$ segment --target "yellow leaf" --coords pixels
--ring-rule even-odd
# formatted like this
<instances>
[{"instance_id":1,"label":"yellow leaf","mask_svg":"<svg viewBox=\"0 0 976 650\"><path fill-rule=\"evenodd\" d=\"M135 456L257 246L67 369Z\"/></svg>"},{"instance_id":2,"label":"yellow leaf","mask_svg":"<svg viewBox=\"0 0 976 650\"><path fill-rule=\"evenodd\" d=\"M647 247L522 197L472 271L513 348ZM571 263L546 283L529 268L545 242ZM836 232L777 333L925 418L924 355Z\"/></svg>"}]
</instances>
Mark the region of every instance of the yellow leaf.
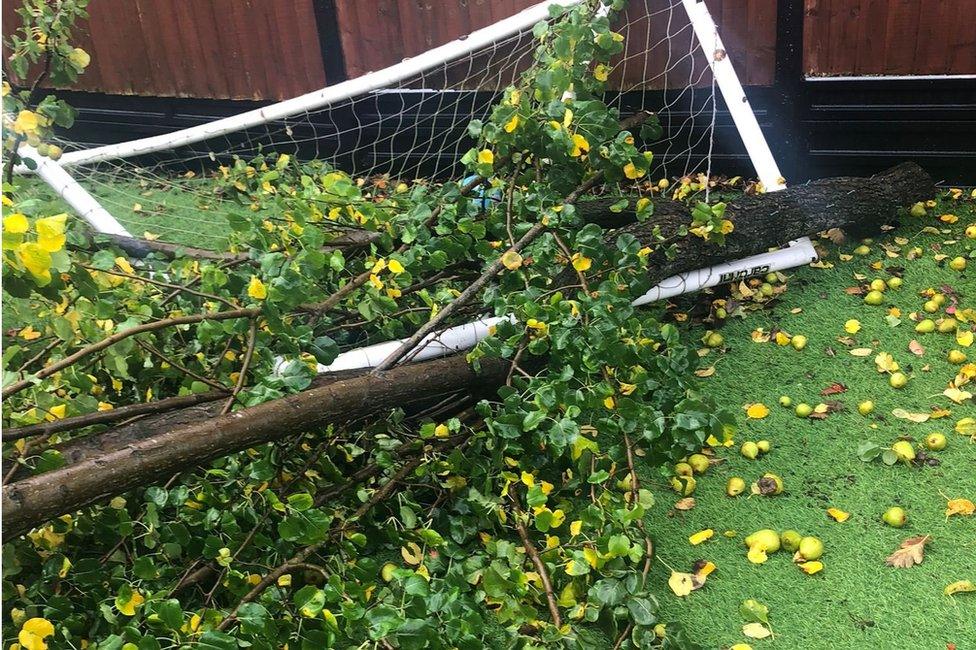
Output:
<instances>
[{"instance_id":1,"label":"yellow leaf","mask_svg":"<svg viewBox=\"0 0 976 650\"><path fill-rule=\"evenodd\" d=\"M695 375L702 378L706 378L714 375L716 371L715 366L710 366L708 367L699 369L694 372Z\"/></svg>"},{"instance_id":2,"label":"yellow leaf","mask_svg":"<svg viewBox=\"0 0 976 650\"><path fill-rule=\"evenodd\" d=\"M67 216L66 212L56 215L36 220L35 225L38 237L37 243L41 248L50 253L56 252L62 249L66 240L65 231Z\"/></svg>"},{"instance_id":3,"label":"yellow leaf","mask_svg":"<svg viewBox=\"0 0 976 650\"><path fill-rule=\"evenodd\" d=\"M691 545L698 545L710 539L714 536L714 529L706 529L696 533L692 535L688 538Z\"/></svg>"},{"instance_id":4,"label":"yellow leaf","mask_svg":"<svg viewBox=\"0 0 976 650\"><path fill-rule=\"evenodd\" d=\"M580 534L582 527L582 520L574 520L570 525L570 532L572 536L576 536Z\"/></svg>"},{"instance_id":5,"label":"yellow leaf","mask_svg":"<svg viewBox=\"0 0 976 650\"><path fill-rule=\"evenodd\" d=\"M696 573L696 577L701 581L704 581L705 578L716 570L716 565L710 561L706 561Z\"/></svg>"},{"instance_id":6,"label":"yellow leaf","mask_svg":"<svg viewBox=\"0 0 976 650\"><path fill-rule=\"evenodd\" d=\"M114 407L111 403L99 401L97 406L97 410L101 412L108 411L114 409Z\"/></svg>"},{"instance_id":7,"label":"yellow leaf","mask_svg":"<svg viewBox=\"0 0 976 650\"><path fill-rule=\"evenodd\" d=\"M969 580L960 580L947 585L944 591L944 595L953 595L958 593L971 592L976 592L976 584Z\"/></svg>"},{"instance_id":8,"label":"yellow leaf","mask_svg":"<svg viewBox=\"0 0 976 650\"><path fill-rule=\"evenodd\" d=\"M858 357L865 357L870 355L874 351L870 348L857 348L850 350L850 355Z\"/></svg>"},{"instance_id":9,"label":"yellow leaf","mask_svg":"<svg viewBox=\"0 0 976 650\"><path fill-rule=\"evenodd\" d=\"M604 406L608 409L615 409L615 399L611 396L607 396L603 402Z\"/></svg>"},{"instance_id":10,"label":"yellow leaf","mask_svg":"<svg viewBox=\"0 0 976 650\"><path fill-rule=\"evenodd\" d=\"M38 339L42 336L41 332L35 330L32 326L28 325L21 330L18 335L25 340L29 341Z\"/></svg>"},{"instance_id":11,"label":"yellow leaf","mask_svg":"<svg viewBox=\"0 0 976 650\"><path fill-rule=\"evenodd\" d=\"M29 227L28 221L25 215L21 213L13 213L3 218L3 232L6 234L22 234L27 232Z\"/></svg>"},{"instance_id":12,"label":"yellow leaf","mask_svg":"<svg viewBox=\"0 0 976 650\"><path fill-rule=\"evenodd\" d=\"M594 76L598 81L603 82L607 81L609 75L610 69L607 65L601 63L597 65L594 69Z\"/></svg>"},{"instance_id":13,"label":"yellow leaf","mask_svg":"<svg viewBox=\"0 0 976 650\"><path fill-rule=\"evenodd\" d=\"M647 171L636 167L633 163L627 163L622 170L627 178L633 180L640 178L645 175Z\"/></svg>"},{"instance_id":14,"label":"yellow leaf","mask_svg":"<svg viewBox=\"0 0 976 650\"><path fill-rule=\"evenodd\" d=\"M406 563L415 566L421 563L423 556L421 549L415 542L408 542L406 546L401 547L401 555Z\"/></svg>"},{"instance_id":15,"label":"yellow leaf","mask_svg":"<svg viewBox=\"0 0 976 650\"><path fill-rule=\"evenodd\" d=\"M512 270L518 269L522 265L523 259L519 253L509 250L504 253L501 258L501 262L507 269Z\"/></svg>"},{"instance_id":16,"label":"yellow leaf","mask_svg":"<svg viewBox=\"0 0 976 650\"><path fill-rule=\"evenodd\" d=\"M943 394L956 404L961 404L968 399L972 398L973 394L967 391L964 391L958 388L952 387L943 391Z\"/></svg>"},{"instance_id":17,"label":"yellow leaf","mask_svg":"<svg viewBox=\"0 0 976 650\"><path fill-rule=\"evenodd\" d=\"M494 161L494 156L493 151L487 149L479 152L477 158L478 163L491 165Z\"/></svg>"},{"instance_id":18,"label":"yellow leaf","mask_svg":"<svg viewBox=\"0 0 976 650\"><path fill-rule=\"evenodd\" d=\"M900 408L897 408L892 410L892 415L900 419L905 419L917 423L922 423L927 421L930 419L931 415L927 413L912 413Z\"/></svg>"},{"instance_id":19,"label":"yellow leaf","mask_svg":"<svg viewBox=\"0 0 976 650\"><path fill-rule=\"evenodd\" d=\"M760 639L769 637L772 633L769 629L760 623L754 622L743 625L742 633L749 638Z\"/></svg>"},{"instance_id":20,"label":"yellow leaf","mask_svg":"<svg viewBox=\"0 0 976 650\"><path fill-rule=\"evenodd\" d=\"M947 500L946 517L954 515L971 516L976 512L976 504L967 499L961 498L951 499Z\"/></svg>"},{"instance_id":21,"label":"yellow leaf","mask_svg":"<svg viewBox=\"0 0 976 650\"><path fill-rule=\"evenodd\" d=\"M38 116L30 110L21 110L14 122L13 127L14 131L21 134L29 134L35 131L39 126Z\"/></svg>"},{"instance_id":22,"label":"yellow leaf","mask_svg":"<svg viewBox=\"0 0 976 650\"><path fill-rule=\"evenodd\" d=\"M967 435L971 437L976 437L976 418L967 417L959 420L956 424L954 430L961 435Z\"/></svg>"},{"instance_id":23,"label":"yellow leaf","mask_svg":"<svg viewBox=\"0 0 976 650\"><path fill-rule=\"evenodd\" d=\"M514 114L510 120L504 125L504 129L507 133L511 133L518 127L519 123L519 118L518 114Z\"/></svg>"},{"instance_id":24,"label":"yellow leaf","mask_svg":"<svg viewBox=\"0 0 976 650\"><path fill-rule=\"evenodd\" d=\"M267 296L267 289L263 282L256 276L252 276L247 291L249 297L258 300L264 300Z\"/></svg>"},{"instance_id":25,"label":"yellow leaf","mask_svg":"<svg viewBox=\"0 0 976 650\"><path fill-rule=\"evenodd\" d=\"M442 423L437 425L434 430L435 437L447 437L449 434L449 430L448 426Z\"/></svg>"},{"instance_id":26,"label":"yellow leaf","mask_svg":"<svg viewBox=\"0 0 976 650\"><path fill-rule=\"evenodd\" d=\"M589 151L590 145L587 139L583 135L576 133L578 134L573 134L572 138L573 148L571 154L574 157L578 157Z\"/></svg>"},{"instance_id":27,"label":"yellow leaf","mask_svg":"<svg viewBox=\"0 0 976 650\"><path fill-rule=\"evenodd\" d=\"M973 331L969 330L957 330L956 336L956 340L959 345L965 347L970 347L973 343L975 337Z\"/></svg>"},{"instance_id":28,"label":"yellow leaf","mask_svg":"<svg viewBox=\"0 0 976 650\"><path fill-rule=\"evenodd\" d=\"M798 565L801 570L808 575L812 575L821 571L824 567L823 563L819 561L811 561L798 564Z\"/></svg>"},{"instance_id":29,"label":"yellow leaf","mask_svg":"<svg viewBox=\"0 0 976 650\"><path fill-rule=\"evenodd\" d=\"M588 546L584 548L583 553L585 559L589 565L593 568L598 568L600 561L599 554L593 547Z\"/></svg>"},{"instance_id":30,"label":"yellow leaf","mask_svg":"<svg viewBox=\"0 0 976 650\"><path fill-rule=\"evenodd\" d=\"M728 649L730 650L754 650L749 644L739 643L740 644L735 644Z\"/></svg>"},{"instance_id":31,"label":"yellow leaf","mask_svg":"<svg viewBox=\"0 0 976 650\"><path fill-rule=\"evenodd\" d=\"M134 269L126 258L120 256L115 258L115 263L118 268L124 272L128 274L134 274Z\"/></svg>"},{"instance_id":32,"label":"yellow leaf","mask_svg":"<svg viewBox=\"0 0 976 650\"><path fill-rule=\"evenodd\" d=\"M591 268L592 262L590 258L583 256L579 253L574 253L572 259L572 264L575 270L582 272L589 270Z\"/></svg>"},{"instance_id":33,"label":"yellow leaf","mask_svg":"<svg viewBox=\"0 0 976 650\"><path fill-rule=\"evenodd\" d=\"M51 278L50 268L52 263L50 253L34 242L27 242L19 245L16 249L16 254L19 260L35 279L41 287L51 282Z\"/></svg>"},{"instance_id":34,"label":"yellow leaf","mask_svg":"<svg viewBox=\"0 0 976 650\"><path fill-rule=\"evenodd\" d=\"M694 589L694 578L693 574L676 572L672 571L668 584L670 588L677 597L684 597L690 594Z\"/></svg>"},{"instance_id":35,"label":"yellow leaf","mask_svg":"<svg viewBox=\"0 0 976 650\"><path fill-rule=\"evenodd\" d=\"M119 612L127 616L134 616L136 608L146 601L139 591L133 590L130 598L126 601L120 601L116 598L115 605Z\"/></svg>"},{"instance_id":36,"label":"yellow leaf","mask_svg":"<svg viewBox=\"0 0 976 650\"><path fill-rule=\"evenodd\" d=\"M292 578L291 574L286 574L279 577L277 581L278 586L285 587L289 587L292 583Z\"/></svg>"},{"instance_id":37,"label":"yellow leaf","mask_svg":"<svg viewBox=\"0 0 976 650\"><path fill-rule=\"evenodd\" d=\"M886 352L881 352L875 357L875 361L878 371L883 373L887 372L889 373L899 371L899 364L893 359L892 355Z\"/></svg>"},{"instance_id":38,"label":"yellow leaf","mask_svg":"<svg viewBox=\"0 0 976 650\"><path fill-rule=\"evenodd\" d=\"M535 485L535 481L534 476L530 473L522 470L520 479L522 483L528 487L532 487Z\"/></svg>"},{"instance_id":39,"label":"yellow leaf","mask_svg":"<svg viewBox=\"0 0 976 650\"><path fill-rule=\"evenodd\" d=\"M847 333L852 334L856 334L861 329L861 325L859 321L855 319L850 319L845 322L844 328Z\"/></svg>"},{"instance_id":40,"label":"yellow leaf","mask_svg":"<svg viewBox=\"0 0 976 650\"><path fill-rule=\"evenodd\" d=\"M734 230L734 223L727 219L722 219L719 230L722 234L726 235L732 233Z\"/></svg>"},{"instance_id":41,"label":"yellow leaf","mask_svg":"<svg viewBox=\"0 0 976 650\"><path fill-rule=\"evenodd\" d=\"M66 404L58 404L60 405L53 406L49 409L49 413L56 419L64 419L66 412Z\"/></svg>"},{"instance_id":42,"label":"yellow leaf","mask_svg":"<svg viewBox=\"0 0 976 650\"><path fill-rule=\"evenodd\" d=\"M783 346L790 345L791 337L787 334L781 331L778 331L775 336L775 340L778 345Z\"/></svg>"},{"instance_id":43,"label":"yellow leaf","mask_svg":"<svg viewBox=\"0 0 976 650\"><path fill-rule=\"evenodd\" d=\"M34 617L26 621L19 633L18 638L21 645L24 650L45 650L48 646L44 639L53 635L55 631L52 623L46 619Z\"/></svg>"},{"instance_id":44,"label":"yellow leaf","mask_svg":"<svg viewBox=\"0 0 976 650\"><path fill-rule=\"evenodd\" d=\"M396 260L390 260L389 266L390 272L394 275L400 275L405 270L402 264Z\"/></svg>"},{"instance_id":45,"label":"yellow leaf","mask_svg":"<svg viewBox=\"0 0 976 650\"><path fill-rule=\"evenodd\" d=\"M827 514L838 522L843 522L849 519L850 513L844 511L837 508L832 507L827 509Z\"/></svg>"},{"instance_id":46,"label":"yellow leaf","mask_svg":"<svg viewBox=\"0 0 976 650\"><path fill-rule=\"evenodd\" d=\"M768 416L770 411L763 403L756 403L748 406L746 412L748 417L752 419L762 419Z\"/></svg>"}]
</instances>

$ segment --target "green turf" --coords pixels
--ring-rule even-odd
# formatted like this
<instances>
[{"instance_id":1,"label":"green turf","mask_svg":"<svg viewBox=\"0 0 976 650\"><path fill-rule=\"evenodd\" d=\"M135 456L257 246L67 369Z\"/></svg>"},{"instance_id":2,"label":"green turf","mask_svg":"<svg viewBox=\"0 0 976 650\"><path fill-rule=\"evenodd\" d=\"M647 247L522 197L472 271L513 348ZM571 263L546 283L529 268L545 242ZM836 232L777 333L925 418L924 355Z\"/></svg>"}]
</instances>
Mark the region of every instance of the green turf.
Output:
<instances>
[{"instance_id":1,"label":"green turf","mask_svg":"<svg viewBox=\"0 0 976 650\"><path fill-rule=\"evenodd\" d=\"M705 358L717 370L701 387L741 415L736 441L767 439L775 446L770 454L752 462L740 457L736 447L719 450L718 457L728 459L699 480L694 510L679 513L670 509L678 497L665 486L665 477L650 469L642 476L659 500L647 520L658 549L651 586L660 596L662 620L679 622L708 649L748 642L756 649L849 649L944 648L952 642L961 650L976 648L976 593L947 597L941 593L948 583L965 579L976 581L976 517L944 519L945 496L976 499L976 445L951 431L956 419L976 415L974 402L953 406L940 394L955 369L944 359L954 340L946 334L916 335L908 315L922 306L917 291L946 284L958 291L963 306L976 308L976 258L962 274L934 261L935 247L953 257L976 247L961 236L967 224L976 223L974 204L946 201L922 219L907 219L905 225L873 244L869 256L840 261L838 252L849 253L858 243L827 247L832 269L803 268L789 273L788 290L774 307L731 320L722 330L726 348ZM94 185L93 193L136 235L154 231L167 241L220 249L227 227L214 199L201 192L176 191L160 185L118 182ZM793 529L823 539L825 571L811 577L802 574L785 551L773 555L763 566L748 563L742 537L760 528ZM903 435L919 441L932 430L948 434L949 448L935 455L943 462L937 467L913 468L866 464L857 459L857 443L868 439L887 446ZM839 341L846 319L857 318L864 328L854 336L858 346L891 353L912 378L906 389L893 390L875 369L874 355L857 358ZM888 277L868 265L878 261L905 268L903 288L887 292L884 306L871 308L843 290L859 283L853 276ZM730 499L723 494L727 478L736 474L750 483L766 472L778 473L786 483L785 495ZM698 559L712 560L718 567L702 589L681 600L667 590L668 567L687 572ZM742 636L739 603L753 597L768 605L775 638L753 641ZM906 537L925 534L934 536L921 566L898 570L884 566L884 559ZM821 421L801 419L776 404L781 395L812 404L835 398L847 408ZM775 327L807 336L810 344L801 352L771 343L753 344L750 331ZM916 425L890 416L893 408L925 412L932 406L951 406L951 417ZM908 510L909 522L901 531L881 524L880 513L893 504ZM769 405L772 414L762 420L746 420L742 405L759 401ZM909 238L898 258L887 258L878 244L894 245L895 237ZM688 536L709 527L717 536L699 547L689 545ZM852 513L846 523L832 522L824 512L831 505ZM819 391L836 381L846 384L848 392L824 399ZM891 305L902 309L902 324L893 328L883 319ZM871 417L859 416L855 405L866 398L877 403ZM907 351L911 339L917 339L928 349L921 359ZM948 227L933 217L949 211L959 215L959 222ZM923 246L925 256L912 262L903 256L912 246ZM926 225L952 230L950 235L921 232ZM689 337L700 337L705 328L692 326ZM606 638L583 646L604 647ZM975 345L967 350L971 361L976 361ZM723 537L724 531L737 531L736 538Z\"/></svg>"},{"instance_id":2,"label":"green turf","mask_svg":"<svg viewBox=\"0 0 976 650\"><path fill-rule=\"evenodd\" d=\"M755 648L851 649L976 647L976 593L943 596L945 585L964 578L976 582L976 517L945 517L945 495L976 500L976 444L951 431L958 418L976 415L973 400L957 406L940 394L957 370L945 358L955 339L947 334L916 334L908 314L921 309L920 290L945 284L955 288L964 307L976 308L976 254L962 274L934 261L935 248L951 256L968 254L976 243L961 236L967 224L976 223L973 203L945 202L923 219L906 219L906 224L871 246L870 255L840 262L837 252L850 252L858 243L828 247L832 269L802 268L791 274L781 303L724 326L725 350L706 358L718 371L702 383L704 389L740 414L736 446L716 453L726 460L699 479L695 508L683 513L670 509L678 497L664 488L662 476L649 472L644 480L654 483L658 504L646 520L656 539L659 557L651 578L660 596L663 620L678 621L709 649L748 642ZM761 565L748 563L742 537L760 528L791 529L823 539L825 569L813 577L802 574L783 550ZM888 446L902 435L920 440L931 431L943 431L950 439L937 467L891 467L859 461L855 450L862 439ZM864 328L854 336L858 346L890 352L912 378L905 388L895 391L875 368L874 355L858 359L838 340L848 319L858 319ZM903 288L886 292L884 306L869 307L843 290L858 283L853 276L888 277L868 265L875 261L906 268ZM718 567L702 589L680 600L668 590L665 562L678 571L689 571L696 559L712 560ZM729 476L741 476L750 484L765 472L778 473L786 483L786 494L774 497L728 498L723 492ZM742 635L739 604L750 597L769 605L774 639L750 640ZM885 567L884 559L906 537L924 534L933 536L923 564L909 569ZM781 394L812 405L831 398L841 401L846 409L821 421L802 419L777 403ZM806 350L751 342L750 331L775 327L810 338ZM952 416L918 425L891 417L892 408L927 412L931 406L951 406ZM774 446L770 454L750 462L738 453L739 442L768 438ZM907 509L909 523L901 530L883 525L880 514L893 504ZM762 401L772 409L768 418L747 421L742 405ZM886 258L879 243L895 244L894 236L909 238L898 258ZM716 530L715 538L699 546L689 545L688 536L707 527ZM820 397L820 390L835 382L845 383L849 390L832 398ZM824 511L832 506L852 513L846 523L834 523ZM902 309L902 324L892 328L884 319L890 305ZM855 406L866 398L875 401L876 410L869 418L859 415ZM928 349L920 359L907 351L910 340L917 339ZM953 211L960 220L950 228L933 217ZM922 246L925 257L910 262L903 256L912 246ZM951 236L922 233L924 225L952 229ZM976 362L976 345L965 351ZM722 534L732 529L738 534L730 539Z\"/></svg>"},{"instance_id":3,"label":"green turf","mask_svg":"<svg viewBox=\"0 0 976 650\"><path fill-rule=\"evenodd\" d=\"M79 175L79 182L135 237L143 237L147 232L163 241L214 250L223 250L226 245L229 226L225 216L230 206L213 193L214 183L211 179L201 177L172 179L150 177L134 180L112 179L109 183L101 173L90 177ZM43 206L37 213L63 211L74 212L37 179L28 179L28 185L20 196L31 196L41 201Z\"/></svg>"}]
</instances>

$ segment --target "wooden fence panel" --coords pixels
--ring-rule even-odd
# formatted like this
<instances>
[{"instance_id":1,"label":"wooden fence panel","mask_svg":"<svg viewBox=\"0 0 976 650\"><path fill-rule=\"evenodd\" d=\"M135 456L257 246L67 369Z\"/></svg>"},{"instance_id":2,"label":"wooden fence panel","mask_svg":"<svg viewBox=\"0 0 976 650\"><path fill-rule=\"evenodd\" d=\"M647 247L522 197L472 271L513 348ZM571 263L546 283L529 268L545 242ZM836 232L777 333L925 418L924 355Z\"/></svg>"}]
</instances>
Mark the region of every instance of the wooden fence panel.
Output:
<instances>
[{"instance_id":1,"label":"wooden fence panel","mask_svg":"<svg viewBox=\"0 0 976 650\"><path fill-rule=\"evenodd\" d=\"M326 81L312 0L96 0L89 5L90 19L78 25L75 41L92 55L92 64L72 89L113 94L152 96L172 96L223 99L286 99L324 86ZM15 12L17 0L3 2L4 35L11 33L19 22Z\"/></svg>"},{"instance_id":2,"label":"wooden fence panel","mask_svg":"<svg viewBox=\"0 0 976 650\"><path fill-rule=\"evenodd\" d=\"M917 75L976 74L976 0L806 0L804 28L804 68L809 75Z\"/></svg>"}]
</instances>

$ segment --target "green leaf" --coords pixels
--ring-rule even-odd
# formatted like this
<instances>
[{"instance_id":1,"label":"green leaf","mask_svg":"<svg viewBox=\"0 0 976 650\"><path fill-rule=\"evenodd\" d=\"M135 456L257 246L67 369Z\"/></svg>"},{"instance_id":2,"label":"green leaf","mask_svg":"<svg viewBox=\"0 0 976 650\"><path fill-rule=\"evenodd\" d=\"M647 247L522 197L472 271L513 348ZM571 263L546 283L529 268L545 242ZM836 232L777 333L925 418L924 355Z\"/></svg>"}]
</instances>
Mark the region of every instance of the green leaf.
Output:
<instances>
[{"instance_id":1,"label":"green leaf","mask_svg":"<svg viewBox=\"0 0 976 650\"><path fill-rule=\"evenodd\" d=\"M765 605L754 599L746 599L740 606L740 615L746 622L759 622L769 624L768 616L769 612L769 608Z\"/></svg>"},{"instance_id":2,"label":"green leaf","mask_svg":"<svg viewBox=\"0 0 976 650\"><path fill-rule=\"evenodd\" d=\"M181 603L176 599L167 599L157 606L156 612L160 619L168 627L173 630L179 630L183 624L183 613Z\"/></svg>"}]
</instances>

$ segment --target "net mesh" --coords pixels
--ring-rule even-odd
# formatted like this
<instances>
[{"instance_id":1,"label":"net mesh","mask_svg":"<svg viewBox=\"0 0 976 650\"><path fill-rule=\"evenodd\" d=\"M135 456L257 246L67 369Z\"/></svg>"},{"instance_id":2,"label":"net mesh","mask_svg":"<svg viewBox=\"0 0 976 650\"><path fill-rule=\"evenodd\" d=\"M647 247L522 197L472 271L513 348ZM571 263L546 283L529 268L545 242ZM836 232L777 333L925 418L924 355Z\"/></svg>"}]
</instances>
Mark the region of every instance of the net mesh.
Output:
<instances>
[{"instance_id":1,"label":"net mesh","mask_svg":"<svg viewBox=\"0 0 976 650\"><path fill-rule=\"evenodd\" d=\"M473 119L486 119L503 88L513 84L532 61L537 41L531 27L389 86L318 109L192 144L130 159L70 167L70 174L134 235L201 247L219 248L227 222L222 216L225 200L208 177L238 157L246 160L257 153L287 153L303 160L317 159L359 178L381 175L395 181L458 179L464 171L458 160L473 145L466 128ZM708 56L696 39L688 15L679 0L634 0L614 19L613 28L625 37L625 51L614 60L607 101L625 116L643 110L656 114L662 128L659 139L641 144L656 155L652 178L677 178L710 173L716 127L716 90L708 66ZM64 142L66 151L88 149L92 143Z\"/></svg>"}]
</instances>

